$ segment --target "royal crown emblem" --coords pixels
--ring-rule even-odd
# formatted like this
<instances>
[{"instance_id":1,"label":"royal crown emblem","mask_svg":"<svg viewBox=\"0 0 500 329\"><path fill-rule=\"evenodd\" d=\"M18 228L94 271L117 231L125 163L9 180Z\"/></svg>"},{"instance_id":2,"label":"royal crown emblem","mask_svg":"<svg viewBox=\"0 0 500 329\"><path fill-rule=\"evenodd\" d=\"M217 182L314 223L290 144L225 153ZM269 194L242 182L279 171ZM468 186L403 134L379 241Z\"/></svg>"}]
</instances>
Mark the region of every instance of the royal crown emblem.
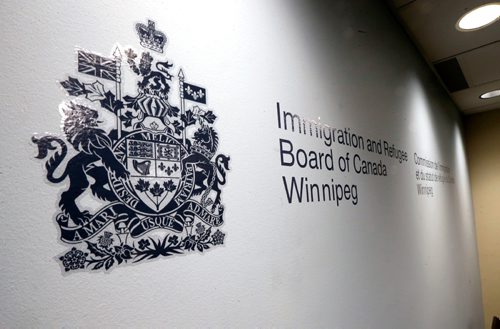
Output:
<instances>
[{"instance_id":1,"label":"royal crown emblem","mask_svg":"<svg viewBox=\"0 0 500 329\"><path fill-rule=\"evenodd\" d=\"M148 20L148 24L147 26L141 23L136 23L136 30L139 36L141 46L148 48L161 53L163 52L163 48L167 40L165 34L159 31L155 30L155 22Z\"/></svg>"},{"instance_id":2,"label":"royal crown emblem","mask_svg":"<svg viewBox=\"0 0 500 329\"><path fill-rule=\"evenodd\" d=\"M222 187L226 182L226 173L229 168L230 156L218 153L219 137L214 127L216 115L207 105L206 89L186 82L183 70L178 70L178 75L170 74L175 65L164 59L154 58L148 51L138 52L132 48L122 49L117 45L109 58L83 50L77 50L77 77L70 76L60 83L70 98L60 105L63 132L67 140L54 135L36 136L32 138L38 149L37 159L45 159L46 177L50 183L57 184L68 180L69 186L61 195L59 202L60 211L56 216L62 242L73 247L57 257L64 272L88 270L109 270L117 266L191 252L204 252L223 243L226 234L221 231L224 209L221 201ZM166 39L164 34L154 29L155 23L150 20L148 26L136 24L141 46L161 52ZM122 90L122 70L129 70L136 79L137 90ZM115 120L114 127L106 129L102 122L103 112L110 113ZM82 201L92 197L91 208ZM171 94L179 95L179 99L171 100ZM172 93L173 88L179 88L179 92ZM70 150L74 156L68 159Z\"/></svg>"}]
</instances>

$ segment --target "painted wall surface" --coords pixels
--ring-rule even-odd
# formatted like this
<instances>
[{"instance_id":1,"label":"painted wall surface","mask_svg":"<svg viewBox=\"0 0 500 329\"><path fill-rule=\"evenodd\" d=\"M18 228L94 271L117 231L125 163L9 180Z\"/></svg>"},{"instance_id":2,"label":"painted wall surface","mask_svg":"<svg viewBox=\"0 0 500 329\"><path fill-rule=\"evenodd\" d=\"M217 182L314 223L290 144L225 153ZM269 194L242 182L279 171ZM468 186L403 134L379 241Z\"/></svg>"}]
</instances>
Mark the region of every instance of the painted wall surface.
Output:
<instances>
[{"instance_id":1,"label":"painted wall surface","mask_svg":"<svg viewBox=\"0 0 500 329\"><path fill-rule=\"evenodd\" d=\"M500 110L467 116L465 120L466 144L475 213L477 238L484 310L485 328L491 325L492 317L500 315L500 285L498 281L500 270L500 243L498 238L500 234L500 206L498 202L500 194L500 174L497 167L500 162Z\"/></svg>"},{"instance_id":2,"label":"painted wall surface","mask_svg":"<svg viewBox=\"0 0 500 329\"><path fill-rule=\"evenodd\" d=\"M375 1L188 1L79 1L41 2L3 1L1 15L2 50L0 169L1 184L0 321L1 328L61 327L266 328L481 328L483 321L472 203L459 115L383 3ZM43 163L33 158L37 152L30 140L33 133L60 133L59 103L66 97L57 82L75 70L75 46L109 55L115 44L139 46L133 25L152 18L169 39L164 56L183 67L191 80L207 86L209 105L218 113L219 150L231 155L231 172L224 190L226 245L208 253L166 258L138 265L119 267L108 273L62 273L55 257L64 251L54 219L61 188L45 183ZM338 140L330 146L322 139L278 127L277 102L282 110L339 130L347 129L364 138L365 148L342 145ZM334 183L351 188L342 202L298 202L285 194L293 176L313 184ZM334 171L281 165L290 162L285 139L297 150L333 153ZM385 166L386 176L358 174L361 159ZM387 151L369 152L366 145L368 139L387 143ZM408 155L404 161L387 154L390 145ZM417 180L417 171L425 177L440 177L447 182ZM342 171L338 161L350 157L350 169Z\"/></svg>"}]
</instances>

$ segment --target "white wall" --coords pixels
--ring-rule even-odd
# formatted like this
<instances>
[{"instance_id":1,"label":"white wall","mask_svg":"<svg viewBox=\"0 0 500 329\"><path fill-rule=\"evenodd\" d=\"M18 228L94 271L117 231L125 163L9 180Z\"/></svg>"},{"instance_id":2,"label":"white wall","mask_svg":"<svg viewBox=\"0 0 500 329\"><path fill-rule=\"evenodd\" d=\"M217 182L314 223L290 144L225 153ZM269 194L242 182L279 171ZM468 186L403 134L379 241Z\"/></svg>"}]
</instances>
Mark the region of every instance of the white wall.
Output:
<instances>
[{"instance_id":1,"label":"white wall","mask_svg":"<svg viewBox=\"0 0 500 329\"><path fill-rule=\"evenodd\" d=\"M209 327L380 328L482 328L482 310L471 197L458 113L383 4L373 1L296 2L288 1L84 1L34 2L4 1L1 6L2 57L0 167L1 188L0 309L0 328L65 327L161 327L198 328ZM153 19L167 36L166 58L183 67L190 80L207 86L210 107L218 114L219 150L231 156L231 169L223 195L226 212L226 245L205 254L192 254L114 269L111 273L79 273L63 276L55 257L68 249L60 241L55 219L59 194L64 188L45 183L42 163L34 159L35 149L30 140L33 133L60 132L59 104L66 97L56 81L75 73L75 46L108 55L116 42L139 48L133 24ZM277 129L276 104L279 100L282 109L339 128L347 127L363 136L390 141L407 151L411 161L401 164L396 160L336 144L332 147L335 158L347 152L387 164L387 178L280 166L279 138L285 138L306 149L328 150L320 140ZM283 176L306 176L319 182L333 180L358 185L358 205L325 203L288 204L282 181ZM455 184L432 183L434 197L417 195L413 153L445 164L452 169Z\"/></svg>"}]
</instances>

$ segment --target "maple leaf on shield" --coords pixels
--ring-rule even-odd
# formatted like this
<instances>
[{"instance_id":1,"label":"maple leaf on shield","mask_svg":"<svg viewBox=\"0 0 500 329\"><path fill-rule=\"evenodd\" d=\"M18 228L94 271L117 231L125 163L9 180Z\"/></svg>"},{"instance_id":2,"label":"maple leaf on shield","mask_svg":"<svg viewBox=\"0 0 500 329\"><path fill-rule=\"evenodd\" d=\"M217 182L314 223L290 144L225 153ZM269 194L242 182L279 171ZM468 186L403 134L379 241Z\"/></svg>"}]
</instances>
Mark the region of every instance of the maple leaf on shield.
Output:
<instances>
[{"instance_id":1,"label":"maple leaf on shield","mask_svg":"<svg viewBox=\"0 0 500 329\"><path fill-rule=\"evenodd\" d=\"M150 184L149 182L144 180L145 179L139 179L138 183L135 186L136 189L141 192L146 192L149 188Z\"/></svg>"},{"instance_id":2,"label":"maple leaf on shield","mask_svg":"<svg viewBox=\"0 0 500 329\"><path fill-rule=\"evenodd\" d=\"M175 191L176 187L177 187L172 180L168 180L168 181L163 183L163 185L166 191L169 192Z\"/></svg>"},{"instance_id":3,"label":"maple leaf on shield","mask_svg":"<svg viewBox=\"0 0 500 329\"><path fill-rule=\"evenodd\" d=\"M149 192L155 197L159 197L163 194L165 190L161 187L160 186L158 182L155 182L153 185L153 187L149 189Z\"/></svg>"}]
</instances>

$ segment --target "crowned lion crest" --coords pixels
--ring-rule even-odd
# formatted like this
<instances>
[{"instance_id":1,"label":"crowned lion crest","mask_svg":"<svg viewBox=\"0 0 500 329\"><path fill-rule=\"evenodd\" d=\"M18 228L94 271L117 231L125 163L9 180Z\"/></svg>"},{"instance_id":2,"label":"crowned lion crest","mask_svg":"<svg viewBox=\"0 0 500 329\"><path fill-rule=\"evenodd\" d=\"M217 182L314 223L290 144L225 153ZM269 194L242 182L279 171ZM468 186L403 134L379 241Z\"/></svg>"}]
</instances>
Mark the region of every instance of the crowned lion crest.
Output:
<instances>
[{"instance_id":1,"label":"crowned lion crest","mask_svg":"<svg viewBox=\"0 0 500 329\"><path fill-rule=\"evenodd\" d=\"M111 56L105 57L86 50L77 50L77 76L59 82L69 97L60 106L63 135L34 136L32 140L37 146L37 158L45 161L46 178L50 183L68 186L60 195L59 210L55 218L60 230L60 239L71 248L57 257L64 271L100 270L107 271L117 266L191 252L202 252L224 243L225 233L221 232L224 210L221 195L229 165L230 157L218 152L219 136L213 125L216 119L215 113L207 107L206 89L186 82L182 68L174 75L175 65L164 57L164 49L167 39L165 34L157 30L153 21L148 21L148 25L139 23L135 25L142 51L116 46ZM136 78L135 89L125 90L121 80Z\"/></svg>"}]
</instances>

